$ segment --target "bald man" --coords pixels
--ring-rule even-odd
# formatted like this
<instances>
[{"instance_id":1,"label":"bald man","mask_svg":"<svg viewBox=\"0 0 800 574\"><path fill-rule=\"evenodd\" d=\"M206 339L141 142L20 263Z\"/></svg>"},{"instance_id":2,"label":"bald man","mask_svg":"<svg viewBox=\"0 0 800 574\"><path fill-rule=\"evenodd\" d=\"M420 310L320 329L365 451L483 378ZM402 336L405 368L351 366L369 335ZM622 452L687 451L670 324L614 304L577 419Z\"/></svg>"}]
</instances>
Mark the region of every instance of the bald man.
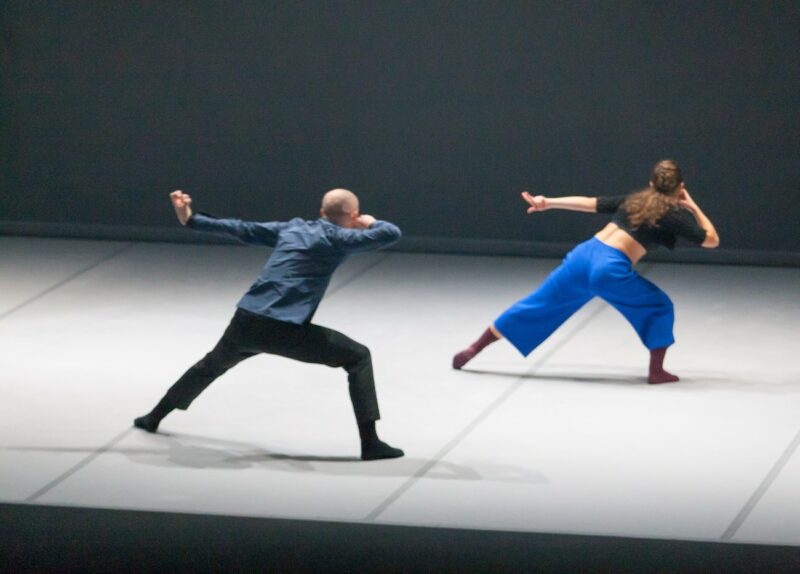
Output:
<instances>
[{"instance_id":1,"label":"bald man","mask_svg":"<svg viewBox=\"0 0 800 574\"><path fill-rule=\"evenodd\" d=\"M319 219L311 221L296 218L286 222L246 222L234 219L220 219L201 213L192 213L190 196L182 191L174 191L170 196L180 224L195 230L216 233L250 244L270 246L274 249L259 277L238 303L236 312L218 344L175 383L151 412L134 420L134 426L152 433L156 432L162 419L174 409L185 410L200 393L217 378L241 361L260 353L274 354L305 362L344 368L348 375L349 391L361 439L361 459L370 460L402 457L404 452L379 440L375 422L380 418L369 349L339 332L313 324L311 320L335 270L350 254L383 248L397 241L402 233L395 225L360 213L358 198L346 189L334 189L324 194Z\"/></svg>"}]
</instances>

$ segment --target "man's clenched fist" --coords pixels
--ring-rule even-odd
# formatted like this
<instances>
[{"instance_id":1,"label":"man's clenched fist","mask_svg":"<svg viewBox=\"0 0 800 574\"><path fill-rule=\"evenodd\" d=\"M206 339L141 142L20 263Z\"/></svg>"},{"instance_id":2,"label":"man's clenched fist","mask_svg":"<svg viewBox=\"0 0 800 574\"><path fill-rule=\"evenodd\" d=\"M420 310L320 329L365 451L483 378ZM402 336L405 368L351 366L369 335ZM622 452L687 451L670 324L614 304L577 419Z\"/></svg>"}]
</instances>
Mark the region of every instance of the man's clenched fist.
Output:
<instances>
[{"instance_id":1,"label":"man's clenched fist","mask_svg":"<svg viewBox=\"0 0 800 574\"><path fill-rule=\"evenodd\" d=\"M192 214L191 205L192 200L190 196L180 190L176 190L169 195L177 216L182 225L186 225Z\"/></svg>"}]
</instances>

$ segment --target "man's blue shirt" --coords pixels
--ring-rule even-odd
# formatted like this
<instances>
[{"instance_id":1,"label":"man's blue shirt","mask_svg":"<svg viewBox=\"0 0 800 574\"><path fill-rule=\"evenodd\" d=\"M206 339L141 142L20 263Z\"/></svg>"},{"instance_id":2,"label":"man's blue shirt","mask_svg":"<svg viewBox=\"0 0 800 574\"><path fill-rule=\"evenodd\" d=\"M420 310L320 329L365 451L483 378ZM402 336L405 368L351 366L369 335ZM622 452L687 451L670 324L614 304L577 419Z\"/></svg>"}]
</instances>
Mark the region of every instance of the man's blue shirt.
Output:
<instances>
[{"instance_id":1,"label":"man's blue shirt","mask_svg":"<svg viewBox=\"0 0 800 574\"><path fill-rule=\"evenodd\" d=\"M374 250L391 245L401 237L401 230L393 224L385 221L377 221L368 229L353 229L341 227L323 218L311 221L298 218L285 222L247 222L235 219L219 219L206 214L194 213L186 225L194 230L211 232L236 239L244 243L274 247L273 251L259 277L236 305L243 310L277 320L300 324L310 321L325 292L334 271L352 253Z\"/></svg>"}]
</instances>

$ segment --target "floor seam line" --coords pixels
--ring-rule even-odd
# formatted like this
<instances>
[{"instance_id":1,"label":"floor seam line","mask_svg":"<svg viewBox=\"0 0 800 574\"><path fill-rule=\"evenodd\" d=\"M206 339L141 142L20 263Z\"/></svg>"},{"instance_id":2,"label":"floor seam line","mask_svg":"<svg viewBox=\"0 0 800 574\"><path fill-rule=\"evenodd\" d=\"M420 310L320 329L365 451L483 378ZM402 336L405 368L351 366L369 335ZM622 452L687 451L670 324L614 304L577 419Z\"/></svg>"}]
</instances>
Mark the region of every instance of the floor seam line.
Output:
<instances>
[{"instance_id":1,"label":"floor seam line","mask_svg":"<svg viewBox=\"0 0 800 574\"><path fill-rule=\"evenodd\" d=\"M762 481L721 536L720 541L730 542L783 470L800 445L800 429L796 434Z\"/></svg>"},{"instance_id":2,"label":"floor seam line","mask_svg":"<svg viewBox=\"0 0 800 574\"><path fill-rule=\"evenodd\" d=\"M131 426L113 438L107 443L91 453L70 468L65 471L25 499L24 502L30 503L35 502L39 498L87 466L94 460L112 448L125 437L132 432L133 428Z\"/></svg>"},{"instance_id":3,"label":"floor seam line","mask_svg":"<svg viewBox=\"0 0 800 574\"><path fill-rule=\"evenodd\" d=\"M99 260L75 272L71 275L26 300L7 311L0 314L0 320L4 319L27 306L37 301L77 278L101 265L133 247L135 243L131 242L118 249L110 254L105 256Z\"/></svg>"},{"instance_id":4,"label":"floor seam line","mask_svg":"<svg viewBox=\"0 0 800 574\"><path fill-rule=\"evenodd\" d=\"M391 257L391 254L386 253L376 260L368 264L361 270L339 284L327 291L325 297L325 301L333 295L363 276L376 267L384 262Z\"/></svg>"}]
</instances>

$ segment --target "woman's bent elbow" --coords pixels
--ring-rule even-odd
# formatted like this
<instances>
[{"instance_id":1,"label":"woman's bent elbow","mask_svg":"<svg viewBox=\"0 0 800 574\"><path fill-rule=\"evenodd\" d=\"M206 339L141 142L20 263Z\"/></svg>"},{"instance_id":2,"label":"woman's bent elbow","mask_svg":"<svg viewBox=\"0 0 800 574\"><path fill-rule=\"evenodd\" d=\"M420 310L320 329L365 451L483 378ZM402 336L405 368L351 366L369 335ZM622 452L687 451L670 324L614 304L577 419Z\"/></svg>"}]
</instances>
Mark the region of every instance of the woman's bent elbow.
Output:
<instances>
[{"instance_id":1,"label":"woman's bent elbow","mask_svg":"<svg viewBox=\"0 0 800 574\"><path fill-rule=\"evenodd\" d=\"M719 237L715 234L709 234L706 238L702 244L702 247L707 248L715 248L719 246L720 242Z\"/></svg>"}]
</instances>

